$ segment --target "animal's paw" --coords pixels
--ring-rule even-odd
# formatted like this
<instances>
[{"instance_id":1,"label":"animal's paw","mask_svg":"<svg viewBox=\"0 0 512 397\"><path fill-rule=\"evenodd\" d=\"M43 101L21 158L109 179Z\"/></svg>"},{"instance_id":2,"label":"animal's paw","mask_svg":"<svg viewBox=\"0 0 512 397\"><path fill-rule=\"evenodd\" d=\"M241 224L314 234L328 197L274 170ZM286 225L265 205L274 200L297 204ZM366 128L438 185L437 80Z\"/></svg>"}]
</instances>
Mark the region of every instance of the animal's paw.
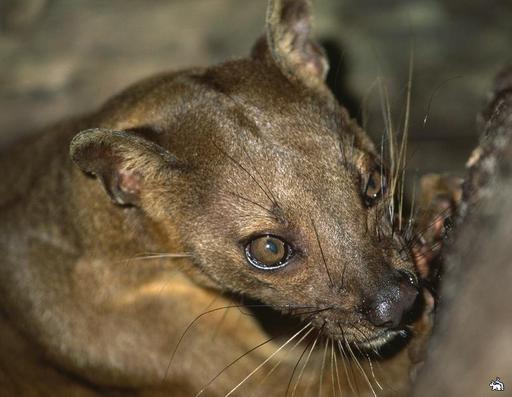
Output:
<instances>
[{"instance_id":1,"label":"animal's paw","mask_svg":"<svg viewBox=\"0 0 512 397\"><path fill-rule=\"evenodd\" d=\"M422 314L418 320L412 326L413 337L410 344L409 344L407 353L411 364L409 372L411 380L415 379L416 375L423 364L426 354L427 347L432 331L434 320L434 313L435 301L433 296L427 289L423 289L423 299L424 305Z\"/></svg>"},{"instance_id":2,"label":"animal's paw","mask_svg":"<svg viewBox=\"0 0 512 397\"><path fill-rule=\"evenodd\" d=\"M438 269L433 265L441 250L444 241L450 232L452 225L452 216L461 200L462 192L462 180L457 177L445 175L429 174L421 178L421 189L419 201L419 211L415 227L415 235L412 247L412 251L418 274L422 280L431 280L436 278Z\"/></svg>"},{"instance_id":3,"label":"animal's paw","mask_svg":"<svg viewBox=\"0 0 512 397\"><path fill-rule=\"evenodd\" d=\"M418 274L421 280L423 297L423 306L421 314L417 321L412 325L413 338L408 348L408 354L411 365L410 370L410 378L414 379L424 360L426 353L427 345L431 335L434 322L434 311L436 303L435 294L430 291L435 291L439 272L439 263L438 258L445 240L450 233L452 225L452 218L460 202L462 195L462 179L453 176L430 174L421 178L421 187L418 216L415 223L415 236L413 240L412 252Z\"/></svg>"}]
</instances>

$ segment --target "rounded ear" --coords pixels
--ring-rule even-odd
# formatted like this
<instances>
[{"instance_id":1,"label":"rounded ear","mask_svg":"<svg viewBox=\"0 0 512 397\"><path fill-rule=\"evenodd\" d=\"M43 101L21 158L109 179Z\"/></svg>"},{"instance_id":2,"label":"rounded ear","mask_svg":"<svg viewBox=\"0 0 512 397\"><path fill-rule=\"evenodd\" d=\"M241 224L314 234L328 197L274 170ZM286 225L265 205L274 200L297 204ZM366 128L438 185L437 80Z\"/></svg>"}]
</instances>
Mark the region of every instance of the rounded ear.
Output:
<instances>
[{"instance_id":1,"label":"rounded ear","mask_svg":"<svg viewBox=\"0 0 512 397\"><path fill-rule=\"evenodd\" d=\"M266 43L260 41L255 47L253 54L261 53L262 47L266 45L273 61L288 78L299 80L307 86L313 88L323 85L328 71L328 64L327 59L321 46L313 40L311 33L312 28L311 17L311 5L309 0L269 0L267 12Z\"/></svg>"},{"instance_id":2,"label":"rounded ear","mask_svg":"<svg viewBox=\"0 0 512 397\"><path fill-rule=\"evenodd\" d=\"M77 134L70 143L70 156L82 171L97 177L113 201L120 205L138 205L140 201L140 196L145 186L151 180L158 176L164 168L168 169L168 166L176 167L177 161L175 157L162 147L145 139L124 131L118 131L98 128L83 131Z\"/></svg>"}]
</instances>

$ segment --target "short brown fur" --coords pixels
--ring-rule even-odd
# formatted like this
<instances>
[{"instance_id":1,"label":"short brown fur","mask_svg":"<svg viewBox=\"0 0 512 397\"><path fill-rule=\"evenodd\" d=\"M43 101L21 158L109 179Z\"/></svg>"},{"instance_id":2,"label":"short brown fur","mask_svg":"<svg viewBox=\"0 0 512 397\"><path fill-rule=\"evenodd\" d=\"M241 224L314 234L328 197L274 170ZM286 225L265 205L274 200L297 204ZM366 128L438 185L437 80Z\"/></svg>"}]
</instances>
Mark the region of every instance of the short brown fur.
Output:
<instances>
[{"instance_id":1,"label":"short brown fur","mask_svg":"<svg viewBox=\"0 0 512 397\"><path fill-rule=\"evenodd\" d=\"M368 208L361 197L365 178L380 162L371 141L331 96L323 81L327 65L319 46L311 40L308 1L275 1L270 4L266 39L259 40L250 58L230 61L217 66L160 75L141 82L114 97L96 113L52 127L33 140L19 144L0 160L5 175L0 189L1 317L0 394L26 396L193 396L206 385L205 396L224 396L283 343L274 339L235 363L209 386L208 382L232 361L269 338L258 320L239 311L240 295L253 299L315 326L311 336L319 334L356 343L381 331L364 317L364 304L395 284L397 269L412 273L414 269L410 256L399 255L404 242L390 233L392 226L385 214L386 201ZM264 233L282 236L297 249L292 261L283 270L267 272L252 268L244 258L243 247L248 238ZM283 396L291 373L303 349L272 358L268 368L280 358L284 360L273 375L265 379L265 371L259 371L235 391L236 395ZM384 388L378 395L401 395L406 391L411 360L407 347L373 369ZM333 394L330 369L319 379L323 346L315 352L294 395L307 396L323 382L324 396ZM379 390L364 356L365 376L353 361L348 369L340 364L340 386L348 396L354 387L363 395L372 395L364 376ZM168 258L142 258L155 253L179 254ZM199 317L175 350L184 332Z\"/></svg>"}]
</instances>

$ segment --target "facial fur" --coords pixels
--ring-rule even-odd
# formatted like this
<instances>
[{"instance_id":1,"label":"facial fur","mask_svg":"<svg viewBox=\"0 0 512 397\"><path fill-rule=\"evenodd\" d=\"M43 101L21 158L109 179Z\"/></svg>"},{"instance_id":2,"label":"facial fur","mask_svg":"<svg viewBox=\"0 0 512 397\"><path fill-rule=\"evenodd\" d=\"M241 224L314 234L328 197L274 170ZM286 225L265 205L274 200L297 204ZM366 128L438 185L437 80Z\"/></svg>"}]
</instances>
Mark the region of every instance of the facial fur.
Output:
<instances>
[{"instance_id":1,"label":"facial fur","mask_svg":"<svg viewBox=\"0 0 512 397\"><path fill-rule=\"evenodd\" d=\"M414 279L413 264L400 237L394 234L387 208L393 198L386 194L375 205L367 206L364 197L365 182L374 170L382 168L382 163L369 140L328 93L323 83L295 81L284 73L263 44L250 59L229 62L213 68L186 73L137 86L126 94L132 98L133 104L116 117L123 121L107 125L113 130L141 131L173 160L171 164L159 162L148 167L160 169L154 180L141 176L140 207L177 230L186 251L192 253L193 266L218 290L243 294L277 308L308 319L331 336L341 337L340 328L348 341L362 342L358 332L368 339L382 333L382 327L373 325L367 315L373 304L385 294L390 305L403 298L401 270L408 276L404 280ZM293 253L285 267L278 270L266 271L252 267L245 258L244 247L252 238L265 235L281 237L290 247ZM148 112L148 104L166 93L180 91L179 105L172 101L161 101ZM119 105L115 101L105 107L109 116ZM136 124L127 125L125 120L137 120ZM318 310L316 315L300 315ZM141 159L133 166L122 166L136 169Z\"/></svg>"},{"instance_id":2,"label":"facial fur","mask_svg":"<svg viewBox=\"0 0 512 397\"><path fill-rule=\"evenodd\" d=\"M153 388L158 384L180 397L212 377L221 365L227 369L235 356L243 356L265 334L252 317L239 322L229 319L220 329L221 347L192 325L201 318L209 331L217 324L205 315L214 300L228 308L239 305L231 296L249 298L311 326L325 337L364 349L378 348L406 328L419 291L408 247L394 226L392 179L368 137L338 104L323 82L328 65L321 49L311 37L309 1L276 0L269 3L266 35L258 41L249 57L214 66L159 75L139 83L116 95L95 113L56 127L30 144L16 148L3 164L30 159L32 166L9 173L0 192L0 247L4 255L0 265L3 334L16 335L16 341L34 356L30 364L40 368L40 361L53 363L12 390L38 383L55 395L69 395L73 376L80 380L80 388L109 392L114 388ZM253 241L273 237L288 255L273 269L250 262ZM195 336L178 367L169 365L169 351L176 353L185 332ZM58 368L57 378L66 382L43 382L48 368ZM11 354L21 360L17 368L30 368L21 354ZM136 261L153 256L167 263ZM259 395L268 396L265 388L258 388ZM227 393L220 385L216 395Z\"/></svg>"}]
</instances>

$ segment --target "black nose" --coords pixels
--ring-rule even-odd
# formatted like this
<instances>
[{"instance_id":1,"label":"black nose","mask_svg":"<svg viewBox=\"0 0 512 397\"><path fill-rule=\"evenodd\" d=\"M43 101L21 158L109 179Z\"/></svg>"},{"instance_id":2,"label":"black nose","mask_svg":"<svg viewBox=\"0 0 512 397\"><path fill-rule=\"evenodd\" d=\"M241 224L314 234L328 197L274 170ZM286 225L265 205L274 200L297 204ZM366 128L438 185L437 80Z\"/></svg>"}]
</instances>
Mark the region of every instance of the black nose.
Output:
<instances>
[{"instance_id":1,"label":"black nose","mask_svg":"<svg viewBox=\"0 0 512 397\"><path fill-rule=\"evenodd\" d=\"M372 324L379 327L396 328L402 324L405 316L412 308L417 298L419 292L414 277L405 272L398 272L397 278L379 291L367 310L367 318Z\"/></svg>"}]
</instances>

